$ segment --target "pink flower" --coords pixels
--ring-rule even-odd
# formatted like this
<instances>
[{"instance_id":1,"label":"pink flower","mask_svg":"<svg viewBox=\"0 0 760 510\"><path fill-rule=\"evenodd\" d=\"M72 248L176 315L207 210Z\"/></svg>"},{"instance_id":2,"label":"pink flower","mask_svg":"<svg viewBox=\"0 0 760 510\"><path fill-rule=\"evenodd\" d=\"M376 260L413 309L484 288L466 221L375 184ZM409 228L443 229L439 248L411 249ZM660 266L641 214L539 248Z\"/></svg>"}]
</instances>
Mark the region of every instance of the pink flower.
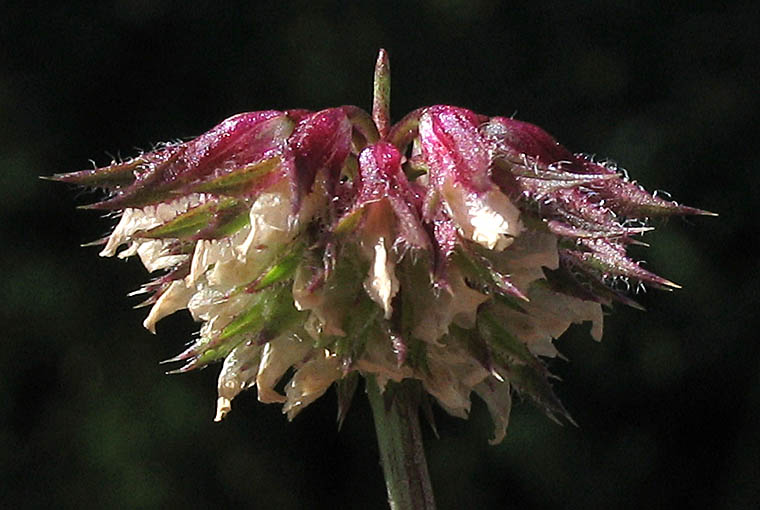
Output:
<instances>
[{"instance_id":1,"label":"pink flower","mask_svg":"<svg viewBox=\"0 0 760 510\"><path fill-rule=\"evenodd\" d=\"M160 318L185 308L201 326L199 339L171 362L183 362L180 372L222 361L216 419L224 418L238 392L256 385L261 402L281 402L290 419L334 384L360 374L374 376L382 388L389 380L416 379L451 414L467 417L472 391L485 400L494 418L496 442L505 436L513 391L528 397L552 416L571 418L553 393L542 358L558 355L553 342L573 323L590 322L592 337L602 338L602 307L617 301L634 304L613 285L620 278L663 288L678 286L646 270L626 255L626 247L649 229L645 219L656 215L709 214L652 196L610 167L569 152L537 126L504 117L490 118L460 107L437 105L416 110L391 127L387 114L387 91L380 90L372 115L350 105L313 112L301 110L240 113L189 142L164 145L127 161L92 170L54 176L56 180L106 189L109 197L86 208L119 211L121 218L100 255L126 257L137 254L149 272L162 272L142 289L151 308L144 325L153 332ZM291 368L295 370L282 395L274 388Z\"/></svg>"}]
</instances>

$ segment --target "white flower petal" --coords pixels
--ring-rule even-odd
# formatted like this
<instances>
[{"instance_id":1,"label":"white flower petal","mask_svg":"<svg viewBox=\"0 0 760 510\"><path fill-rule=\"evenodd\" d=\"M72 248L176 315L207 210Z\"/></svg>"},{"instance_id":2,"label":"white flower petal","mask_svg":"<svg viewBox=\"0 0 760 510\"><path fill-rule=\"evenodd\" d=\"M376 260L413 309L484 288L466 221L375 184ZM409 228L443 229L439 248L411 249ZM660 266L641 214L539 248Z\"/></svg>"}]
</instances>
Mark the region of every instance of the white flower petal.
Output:
<instances>
[{"instance_id":1,"label":"white flower petal","mask_svg":"<svg viewBox=\"0 0 760 510\"><path fill-rule=\"evenodd\" d=\"M171 249L170 241L155 239L157 240L147 240L138 242L137 253L148 272L152 272L173 267L183 262L188 258L188 254L172 254Z\"/></svg>"},{"instance_id":2,"label":"white flower petal","mask_svg":"<svg viewBox=\"0 0 760 510\"><path fill-rule=\"evenodd\" d=\"M399 367L397 358L392 349L391 342L368 341L366 346L365 351L359 360L356 361L356 368L363 372L370 373L374 375L379 386L383 390L389 379L398 382L408 377L413 377L414 373L412 369L406 365Z\"/></svg>"},{"instance_id":3,"label":"white flower petal","mask_svg":"<svg viewBox=\"0 0 760 510\"><path fill-rule=\"evenodd\" d=\"M186 308L194 290L187 287L182 280L172 282L153 305L148 315L143 324L146 329L155 334L155 325L161 319L181 309Z\"/></svg>"},{"instance_id":4,"label":"white flower petal","mask_svg":"<svg viewBox=\"0 0 760 510\"><path fill-rule=\"evenodd\" d=\"M412 293L412 297L421 301L416 308L426 310L413 330L413 336L429 343L435 343L439 338L448 333L449 325L453 322L465 328L470 328L474 327L478 307L490 298L489 297L468 287L459 271L452 265L448 275L451 292L442 292L435 297L428 291L423 291Z\"/></svg>"},{"instance_id":5,"label":"white flower petal","mask_svg":"<svg viewBox=\"0 0 760 510\"><path fill-rule=\"evenodd\" d=\"M202 202L202 196L193 194L168 203L162 203L155 206L149 206L141 209L129 208L125 209L119 222L110 236L104 249L100 252L100 256L113 256L120 245L129 241L136 232L150 229L161 225L174 218L177 214L185 212L190 208Z\"/></svg>"},{"instance_id":6,"label":"white flower petal","mask_svg":"<svg viewBox=\"0 0 760 510\"><path fill-rule=\"evenodd\" d=\"M227 299L223 290L217 288L199 284L196 287L196 291L188 303L188 308L192 316L195 321L205 321L209 320L217 306L225 302Z\"/></svg>"},{"instance_id":7,"label":"white flower petal","mask_svg":"<svg viewBox=\"0 0 760 510\"><path fill-rule=\"evenodd\" d=\"M445 205L448 213L457 225L464 237L495 251L502 251L512 243L514 237L518 236L524 229L519 219L519 211L501 191L495 189L478 194L464 190L459 184L447 180L442 188Z\"/></svg>"},{"instance_id":8,"label":"white flower petal","mask_svg":"<svg viewBox=\"0 0 760 510\"><path fill-rule=\"evenodd\" d=\"M573 323L592 322L591 334L594 339L600 340L602 335L603 317L601 305L594 302L581 300L564 294L558 293L539 285L534 285L527 294L531 302L520 304L526 313L522 313L505 307L499 307L497 312L500 322L517 338L526 344L533 354L552 358L559 354L551 340L560 337Z\"/></svg>"},{"instance_id":9,"label":"white flower petal","mask_svg":"<svg viewBox=\"0 0 760 510\"><path fill-rule=\"evenodd\" d=\"M119 222L109 237L105 246L99 255L105 257L114 255L119 246L126 242L135 230L135 226L141 217L141 211L136 209L125 209L121 217Z\"/></svg>"},{"instance_id":10,"label":"white flower petal","mask_svg":"<svg viewBox=\"0 0 760 510\"><path fill-rule=\"evenodd\" d=\"M495 269L501 273L509 275L511 282L518 288L524 290L529 288L529 284L536 280L544 279L545 275L542 268L555 269L559 266L559 260L557 246L557 235L529 230L520 234L509 248L499 253L492 253L489 258L493 259Z\"/></svg>"},{"instance_id":11,"label":"white flower petal","mask_svg":"<svg viewBox=\"0 0 760 510\"><path fill-rule=\"evenodd\" d=\"M505 381L499 381L494 377L490 377L489 379L472 388L487 405L494 425L494 438L488 441L492 445L500 443L505 437L510 415L512 401L509 383Z\"/></svg>"},{"instance_id":12,"label":"white flower petal","mask_svg":"<svg viewBox=\"0 0 760 510\"><path fill-rule=\"evenodd\" d=\"M128 247L118 253L117 256L120 259L124 259L128 258L137 254L137 251L140 245L140 244L145 241L139 240L135 241L128 241ZM102 257L102 251L101 254Z\"/></svg>"},{"instance_id":13,"label":"white flower petal","mask_svg":"<svg viewBox=\"0 0 760 510\"><path fill-rule=\"evenodd\" d=\"M292 420L300 411L322 395L330 386L334 382L341 377L341 373L337 357L329 355L325 350L320 355L306 363L298 369L286 387L286 401L283 407L283 413L287 413L288 419Z\"/></svg>"},{"instance_id":14,"label":"white flower petal","mask_svg":"<svg viewBox=\"0 0 760 510\"><path fill-rule=\"evenodd\" d=\"M252 342L246 342L233 349L225 359L218 380L218 397L215 421L221 421L231 409L231 402L239 393L255 383L261 357L262 347Z\"/></svg>"},{"instance_id":15,"label":"white flower petal","mask_svg":"<svg viewBox=\"0 0 760 510\"><path fill-rule=\"evenodd\" d=\"M384 309L385 319L390 319L392 312L391 301L399 289L399 282L395 274L395 263L392 256L389 256L386 246L386 238L380 235L375 243L373 252L373 259L368 276L364 282L364 287L371 299L377 303Z\"/></svg>"},{"instance_id":16,"label":"white flower petal","mask_svg":"<svg viewBox=\"0 0 760 510\"><path fill-rule=\"evenodd\" d=\"M287 184L284 180L271 191L261 194L252 205L250 212L250 230L246 239L238 248L240 254L247 259L264 248L281 245L289 241L294 233L294 220L291 215L291 202L287 188Z\"/></svg>"},{"instance_id":17,"label":"white flower petal","mask_svg":"<svg viewBox=\"0 0 760 510\"><path fill-rule=\"evenodd\" d=\"M466 419L469 413L471 404L469 396L471 392L471 388L465 387L452 372L450 366L444 363L429 358L428 363L429 375L423 379L423 385L426 391L436 398L439 404L451 415Z\"/></svg>"},{"instance_id":18,"label":"white flower petal","mask_svg":"<svg viewBox=\"0 0 760 510\"><path fill-rule=\"evenodd\" d=\"M299 310L312 312L307 319L304 328L315 341L323 334L327 335L344 336L345 334L341 327L344 310L331 305L325 297L323 287L312 291L308 287L311 282L312 272L306 267L301 267L296 273L292 289L295 308Z\"/></svg>"},{"instance_id":19,"label":"white flower petal","mask_svg":"<svg viewBox=\"0 0 760 510\"><path fill-rule=\"evenodd\" d=\"M201 336L208 338L215 336L221 332L234 318L247 309L256 298L253 294L242 292L229 297L223 290L215 288L203 288L195 293L189 301L188 307L195 320L206 320L201 330Z\"/></svg>"},{"instance_id":20,"label":"white flower petal","mask_svg":"<svg viewBox=\"0 0 760 510\"><path fill-rule=\"evenodd\" d=\"M311 348L310 344L289 336L284 336L273 340L265 345L256 379L256 384L258 388L258 400L263 403L286 402L286 397L275 391L274 387L289 368L302 360Z\"/></svg>"}]
</instances>

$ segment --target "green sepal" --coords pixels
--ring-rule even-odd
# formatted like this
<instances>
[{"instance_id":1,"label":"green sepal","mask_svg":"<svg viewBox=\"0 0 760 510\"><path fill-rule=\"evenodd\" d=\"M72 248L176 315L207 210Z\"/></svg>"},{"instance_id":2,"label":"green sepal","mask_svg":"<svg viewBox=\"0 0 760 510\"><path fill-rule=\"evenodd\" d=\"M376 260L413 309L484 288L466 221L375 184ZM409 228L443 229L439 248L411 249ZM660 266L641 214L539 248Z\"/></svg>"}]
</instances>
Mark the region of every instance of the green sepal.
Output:
<instances>
[{"instance_id":1,"label":"green sepal","mask_svg":"<svg viewBox=\"0 0 760 510\"><path fill-rule=\"evenodd\" d=\"M410 158L403 166L403 170L408 180L408 181L412 182L422 175L429 174L430 172L429 168L422 158Z\"/></svg>"},{"instance_id":2,"label":"green sepal","mask_svg":"<svg viewBox=\"0 0 760 510\"><path fill-rule=\"evenodd\" d=\"M544 365L530 351L525 344L517 339L503 327L495 317L487 310L481 310L478 316L478 330L490 348L496 362L505 371L510 384L522 395L528 397L552 419L558 421L556 416L562 416L570 422L575 423L555 394L549 381L550 374Z\"/></svg>"},{"instance_id":3,"label":"green sepal","mask_svg":"<svg viewBox=\"0 0 760 510\"><path fill-rule=\"evenodd\" d=\"M192 208L186 212L178 215L167 223L144 232L139 233L139 237L158 239L170 238L183 239L193 238L202 231L208 230L211 238L222 237L241 228L248 223L243 217L248 217L248 206L242 201L228 198L217 201L211 201ZM218 234L215 229L223 229Z\"/></svg>"},{"instance_id":4,"label":"green sepal","mask_svg":"<svg viewBox=\"0 0 760 510\"><path fill-rule=\"evenodd\" d=\"M216 340L223 341L240 336L263 332L266 327L266 336L273 338L295 325L299 318L305 318L306 313L298 311L293 304L292 293L289 285L283 284L258 292L258 298L253 305L233 319L222 331Z\"/></svg>"},{"instance_id":5,"label":"green sepal","mask_svg":"<svg viewBox=\"0 0 760 510\"><path fill-rule=\"evenodd\" d=\"M375 125L381 137L387 136L390 126L390 99L391 85L390 66L387 52L381 48L376 63L374 77L372 116Z\"/></svg>"},{"instance_id":6,"label":"green sepal","mask_svg":"<svg viewBox=\"0 0 760 510\"><path fill-rule=\"evenodd\" d=\"M362 289L362 282L369 269L369 263L360 253L358 247L355 243L344 243L336 257L335 265L325 283L325 292L330 294L329 300L339 306L350 306L355 300L355 296L358 291Z\"/></svg>"},{"instance_id":7,"label":"green sepal","mask_svg":"<svg viewBox=\"0 0 760 510\"><path fill-rule=\"evenodd\" d=\"M280 157L275 156L271 158L266 159L252 163L227 174L194 184L183 190L186 193L208 193L217 195L236 196L241 196L257 189L257 185L261 183L272 172L279 168L282 162Z\"/></svg>"},{"instance_id":8,"label":"green sepal","mask_svg":"<svg viewBox=\"0 0 760 510\"><path fill-rule=\"evenodd\" d=\"M358 158L353 154L349 154L346 159L341 170L341 176L346 177L352 181L356 179L359 173Z\"/></svg>"},{"instance_id":9,"label":"green sepal","mask_svg":"<svg viewBox=\"0 0 760 510\"><path fill-rule=\"evenodd\" d=\"M476 328L466 329L452 323L449 327L448 338L452 341L460 345L476 360L484 367L490 371L492 367L492 361L491 350Z\"/></svg>"},{"instance_id":10,"label":"green sepal","mask_svg":"<svg viewBox=\"0 0 760 510\"><path fill-rule=\"evenodd\" d=\"M228 237L236 233L250 224L250 213L248 204L243 203L239 206L221 210L217 210L216 215L212 223L198 232L192 239L220 239Z\"/></svg>"},{"instance_id":11,"label":"green sepal","mask_svg":"<svg viewBox=\"0 0 760 510\"><path fill-rule=\"evenodd\" d=\"M525 302L516 298L512 296L506 295L499 293L494 293L492 296L494 302L505 306L513 310L525 314L529 314L521 304Z\"/></svg>"},{"instance_id":12,"label":"green sepal","mask_svg":"<svg viewBox=\"0 0 760 510\"><path fill-rule=\"evenodd\" d=\"M171 186L164 184L154 184L150 182L144 182L138 187L134 184L112 198L92 204L78 206L78 209L89 210L117 210L129 208L141 208L163 202L168 202L177 198L177 194L173 192Z\"/></svg>"},{"instance_id":13,"label":"green sepal","mask_svg":"<svg viewBox=\"0 0 760 510\"><path fill-rule=\"evenodd\" d=\"M567 182L569 187L573 187L584 184L592 183L603 180L619 179L621 175L613 173L593 174L583 174L575 172L566 172L559 170L544 170L539 167L533 165L525 166L523 160L518 160L516 165L508 165L510 171L514 176L550 181ZM504 160L498 159L498 165Z\"/></svg>"},{"instance_id":14,"label":"green sepal","mask_svg":"<svg viewBox=\"0 0 760 510\"><path fill-rule=\"evenodd\" d=\"M590 242L585 246L581 246L582 250L564 250L562 255L567 258L573 258L590 273L598 273L601 277L612 276L619 276L636 279L651 286L665 290L679 289L681 286L644 269L635 261L629 258L621 246L608 241L595 240Z\"/></svg>"},{"instance_id":15,"label":"green sepal","mask_svg":"<svg viewBox=\"0 0 760 510\"><path fill-rule=\"evenodd\" d=\"M555 270L544 270L546 277L545 284L551 291L560 293L583 300L597 302L607 306L616 301L638 310L645 311L643 306L623 293L605 285L600 275L588 271L583 267L577 265L570 268L561 266ZM534 286L542 282L533 282Z\"/></svg>"},{"instance_id":16,"label":"green sepal","mask_svg":"<svg viewBox=\"0 0 760 510\"><path fill-rule=\"evenodd\" d=\"M417 137L420 117L424 112L426 108L418 108L408 114L392 126L386 139L391 143L397 147L402 154L406 152L408 145Z\"/></svg>"},{"instance_id":17,"label":"green sepal","mask_svg":"<svg viewBox=\"0 0 760 510\"><path fill-rule=\"evenodd\" d=\"M407 353L406 357L405 364L414 370L422 372L429 373L429 368L427 356L427 343L414 337L407 337L406 340Z\"/></svg>"},{"instance_id":18,"label":"green sepal","mask_svg":"<svg viewBox=\"0 0 760 510\"><path fill-rule=\"evenodd\" d=\"M300 263L303 259L303 253L304 247L303 243L294 243L294 245L288 250L264 273L249 287L249 291L258 291L287 279L291 279Z\"/></svg>"},{"instance_id":19,"label":"green sepal","mask_svg":"<svg viewBox=\"0 0 760 510\"><path fill-rule=\"evenodd\" d=\"M367 145L376 143L380 138L377 128L371 116L364 110L355 106L349 105L341 107L352 126L353 131L352 140L356 143L357 153Z\"/></svg>"},{"instance_id":20,"label":"green sepal","mask_svg":"<svg viewBox=\"0 0 760 510\"><path fill-rule=\"evenodd\" d=\"M453 255L453 260L469 280L475 280L491 294L506 296L517 298L525 302L529 301L526 295L511 282L509 277L498 272L493 266L491 261L485 256L474 253L469 253L463 246L458 246Z\"/></svg>"},{"instance_id":21,"label":"green sepal","mask_svg":"<svg viewBox=\"0 0 760 510\"><path fill-rule=\"evenodd\" d=\"M530 351L527 346L506 329L485 305L479 312L477 318L477 327L478 331L491 350L492 354L502 361L530 365L541 364Z\"/></svg>"},{"instance_id":22,"label":"green sepal","mask_svg":"<svg viewBox=\"0 0 760 510\"><path fill-rule=\"evenodd\" d=\"M375 302L371 300L362 287L362 282L368 270L368 263L359 253L358 247L353 243L344 243L336 258L335 265L320 290L329 306L343 312L340 326L345 336L323 335L319 340L317 346L331 349L348 364L363 352L364 347L369 340L370 335L375 335L379 333L378 321L382 316L382 310Z\"/></svg>"},{"instance_id":23,"label":"green sepal","mask_svg":"<svg viewBox=\"0 0 760 510\"><path fill-rule=\"evenodd\" d=\"M353 232L359 225L364 215L365 208L361 207L358 207L346 214L338 221L336 226L334 229L334 234L341 235Z\"/></svg>"},{"instance_id":24,"label":"green sepal","mask_svg":"<svg viewBox=\"0 0 760 510\"><path fill-rule=\"evenodd\" d=\"M335 382L338 405L337 421L338 425L338 430L340 430L347 414L349 410L358 386L359 378L358 372L354 371L348 373L342 378Z\"/></svg>"},{"instance_id":25,"label":"green sepal","mask_svg":"<svg viewBox=\"0 0 760 510\"><path fill-rule=\"evenodd\" d=\"M356 302L350 306L350 312L345 315L342 328L345 333L345 336L326 336L325 341L339 357L349 364L353 361L361 357L367 344L373 337L379 334L378 322L383 314L381 308L364 293L358 293Z\"/></svg>"},{"instance_id":26,"label":"green sepal","mask_svg":"<svg viewBox=\"0 0 760 510\"><path fill-rule=\"evenodd\" d=\"M84 186L97 187L103 188L111 190L121 188L132 184L135 180L135 174L145 162L138 157L129 161L121 163L116 163L106 167L90 170L86 170L61 174L56 174L52 176L41 178L62 182L71 183Z\"/></svg>"},{"instance_id":27,"label":"green sepal","mask_svg":"<svg viewBox=\"0 0 760 510\"><path fill-rule=\"evenodd\" d=\"M400 290L395 299L394 308L399 309L397 329L407 341L412 341L412 332L420 318L426 313L426 307L435 305L435 292L431 284L431 264L429 254L423 252L411 257L406 257L396 266L396 274L400 282Z\"/></svg>"},{"instance_id":28,"label":"green sepal","mask_svg":"<svg viewBox=\"0 0 760 510\"><path fill-rule=\"evenodd\" d=\"M395 299L394 306L399 312L394 315L395 322L394 326L404 340L406 347L406 355L404 364L416 371L428 372L427 355L427 344L413 335L413 331L417 325L417 321L426 313L426 307L436 302L434 292L431 282L430 259L428 254L421 253L416 256L404 258L395 270L400 282L400 290Z\"/></svg>"},{"instance_id":29,"label":"green sepal","mask_svg":"<svg viewBox=\"0 0 760 510\"><path fill-rule=\"evenodd\" d=\"M572 424L578 426L554 392L549 380L548 370L539 362L539 367L520 364L509 365L505 368L509 382L514 389L522 396L527 397L531 400L551 419L559 423L558 415L562 417Z\"/></svg>"},{"instance_id":30,"label":"green sepal","mask_svg":"<svg viewBox=\"0 0 760 510\"><path fill-rule=\"evenodd\" d=\"M191 359L183 367L170 373L186 372L225 358L232 350L244 341L251 341L262 344L282 335L295 330L303 324L307 314L296 309L293 303L290 286L286 283L268 288L255 294L252 304L243 312L239 314L214 338L201 338L181 355L166 361L170 362Z\"/></svg>"}]
</instances>

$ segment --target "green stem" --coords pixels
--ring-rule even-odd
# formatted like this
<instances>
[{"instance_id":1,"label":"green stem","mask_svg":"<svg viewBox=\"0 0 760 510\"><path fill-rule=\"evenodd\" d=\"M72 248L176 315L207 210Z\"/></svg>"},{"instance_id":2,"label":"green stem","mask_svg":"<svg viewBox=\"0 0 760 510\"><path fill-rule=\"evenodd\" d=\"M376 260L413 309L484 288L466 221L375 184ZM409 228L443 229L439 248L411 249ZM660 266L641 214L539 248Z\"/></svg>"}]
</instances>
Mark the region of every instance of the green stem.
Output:
<instances>
[{"instance_id":1,"label":"green stem","mask_svg":"<svg viewBox=\"0 0 760 510\"><path fill-rule=\"evenodd\" d=\"M382 465L385 477L389 503L392 510L435 510L435 504L423 448L418 412L421 390L419 381L408 379L400 383L389 382L384 392L380 391L374 377L368 377L366 382L368 395L373 412Z\"/></svg>"}]
</instances>

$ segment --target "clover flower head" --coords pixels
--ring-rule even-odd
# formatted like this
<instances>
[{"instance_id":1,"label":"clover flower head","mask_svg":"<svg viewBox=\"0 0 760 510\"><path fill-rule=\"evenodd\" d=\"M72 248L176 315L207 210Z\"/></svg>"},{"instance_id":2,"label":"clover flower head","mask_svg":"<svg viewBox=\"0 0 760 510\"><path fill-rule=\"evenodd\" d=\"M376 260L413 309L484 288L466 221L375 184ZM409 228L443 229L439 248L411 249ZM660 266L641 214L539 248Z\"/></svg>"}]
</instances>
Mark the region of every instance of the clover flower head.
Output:
<instances>
[{"instance_id":1,"label":"clover flower head","mask_svg":"<svg viewBox=\"0 0 760 510\"><path fill-rule=\"evenodd\" d=\"M495 422L494 442L504 439L514 392L530 399L551 417L572 420L552 389L544 359L559 356L554 342L571 324L589 322L593 339L602 339L603 308L616 301L635 306L616 284L620 279L662 288L678 287L629 258L625 249L647 230L648 217L708 213L653 196L611 166L568 151L539 127L510 118L485 116L461 107L438 105L416 109L393 126L377 103L372 115L351 105L314 112L300 110L251 112L233 116L192 141L164 145L125 161L92 170L56 175L53 179L108 190L108 198L86 208L120 213L119 223L103 244L101 256L137 257L156 278L142 288L151 307L143 325L153 333L159 319L185 308L201 325L199 337L171 361L182 364L174 372L184 372L221 361L216 420L222 420L240 391L256 386L260 402L280 403L290 419L336 383L339 397L339 420L343 419L360 376L374 376L382 389L388 382L414 378L451 415L467 417L473 392L485 401ZM289 373L293 373L281 394L278 384ZM388 66L383 53L378 65Z\"/></svg>"}]
</instances>

